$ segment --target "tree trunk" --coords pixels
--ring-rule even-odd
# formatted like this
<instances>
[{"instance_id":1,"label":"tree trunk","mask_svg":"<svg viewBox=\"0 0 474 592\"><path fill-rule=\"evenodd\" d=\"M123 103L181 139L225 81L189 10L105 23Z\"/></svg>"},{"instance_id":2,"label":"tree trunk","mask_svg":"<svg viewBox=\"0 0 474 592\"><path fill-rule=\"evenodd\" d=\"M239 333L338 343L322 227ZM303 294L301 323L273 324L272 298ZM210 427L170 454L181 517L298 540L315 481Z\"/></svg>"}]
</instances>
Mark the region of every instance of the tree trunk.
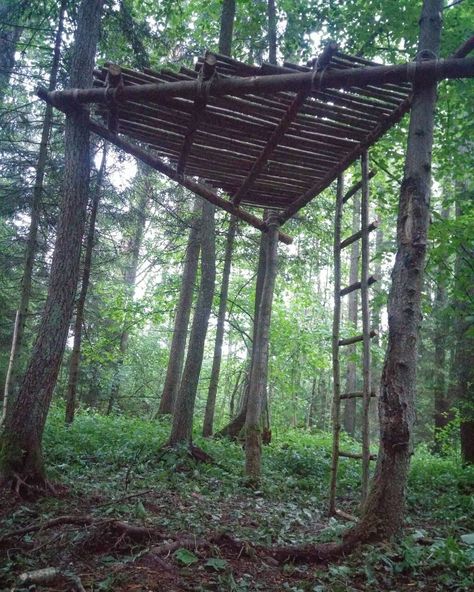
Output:
<instances>
[{"instance_id":1,"label":"tree trunk","mask_svg":"<svg viewBox=\"0 0 474 592\"><path fill-rule=\"evenodd\" d=\"M356 353L356 345L347 346L346 392L353 392L357 390L357 368L355 359ZM353 437L355 436L357 400L354 397L346 400L344 408L343 421L344 428L347 433ZM359 273L359 241L354 241L351 247L350 270L349 285L358 281ZM358 315L358 290L354 290L348 294L348 321L352 328L356 328ZM360 222L360 199L358 193L353 198L352 234L354 234L359 230Z\"/></svg>"},{"instance_id":2,"label":"tree trunk","mask_svg":"<svg viewBox=\"0 0 474 592\"><path fill-rule=\"evenodd\" d=\"M348 534L348 540L371 540L387 538L397 532L402 524L405 506L405 491L412 447L412 433L415 416L414 401L415 396L417 347L421 314L420 306L428 229L431 174L431 153L433 137L434 112L436 103L436 83L415 84L410 121L404 176L400 194L397 228L397 250L388 305L388 345L382 377L379 405L381 440L375 473L360 521ZM424 0L420 24L419 59L439 52L442 0Z\"/></svg>"},{"instance_id":3,"label":"tree trunk","mask_svg":"<svg viewBox=\"0 0 474 592\"><path fill-rule=\"evenodd\" d=\"M268 38L269 60L270 64L277 64L277 20L276 13L275 0L268 0L267 7L268 29Z\"/></svg>"},{"instance_id":4,"label":"tree trunk","mask_svg":"<svg viewBox=\"0 0 474 592\"><path fill-rule=\"evenodd\" d=\"M45 482L45 472L41 446L44 427L67 338L79 273L80 253L88 200L90 165L88 114L84 111L72 111L66 115L65 140L65 166L63 189L64 193L57 228L57 236L53 254L48 293L38 334L28 366L17 397L7 418L0 439L0 481L4 483L14 483L19 489L24 483L42 486ZM102 0L83 0L80 6L71 70L71 88L91 88L95 53L99 32Z\"/></svg>"},{"instance_id":5,"label":"tree trunk","mask_svg":"<svg viewBox=\"0 0 474 592\"><path fill-rule=\"evenodd\" d=\"M236 440L241 432L245 424L247 411L247 406L249 390L249 382L253 364L253 357L254 347L250 352L250 358L248 362L248 380L245 389L240 408L236 416L223 428L216 434L219 437L226 437L232 440ZM254 313L253 322L253 343L254 343L258 325L258 320L259 308L265 273L266 265L266 258L268 238L268 233L261 233L259 248L259 256L257 268L257 275L255 293ZM266 220L266 211L263 216Z\"/></svg>"},{"instance_id":6,"label":"tree trunk","mask_svg":"<svg viewBox=\"0 0 474 592\"><path fill-rule=\"evenodd\" d=\"M7 414L13 390L17 382L25 327L28 314L31 292L33 270L37 247L37 239L41 210L41 204L45 172L47 160L49 138L53 121L53 107L47 103L45 112L39 149L30 215L30 223L24 261L19 306L15 320L7 378L5 382L3 409L3 422ZM53 91L56 86L60 60L60 49L62 38L66 0L62 0L59 11L58 24L56 34L48 90ZM0 75L2 66L0 62Z\"/></svg>"},{"instance_id":7,"label":"tree trunk","mask_svg":"<svg viewBox=\"0 0 474 592\"><path fill-rule=\"evenodd\" d=\"M433 384L434 406L434 447L435 451L439 452L441 448L440 433L450 421L449 412L450 405L447 397L446 372L446 338L448 331L446 320L447 294L445 282L443 277L442 270L439 269L434 304L435 322L435 326L433 338L434 350ZM442 213L442 219L447 220L449 216L449 211L443 208Z\"/></svg>"},{"instance_id":8,"label":"tree trunk","mask_svg":"<svg viewBox=\"0 0 474 592\"><path fill-rule=\"evenodd\" d=\"M73 423L75 411L77 386L79 377L79 368L81 353L82 330L84 318L84 313L85 305L89 284L93 251L95 236L95 227L98 208L100 199L102 183L106 165L107 145L105 144L103 150L103 155L98 175L94 194L91 201L91 207L89 223L85 247L84 264L80 294L76 306L76 314L74 328L74 338L73 347L70 359L68 388L66 398L65 424L69 424Z\"/></svg>"},{"instance_id":9,"label":"tree trunk","mask_svg":"<svg viewBox=\"0 0 474 592\"><path fill-rule=\"evenodd\" d=\"M195 198L190 231L189 233L178 304L175 317L173 334L166 376L160 403L158 414L172 414L177 391L180 383L185 351L187 334L192 303L193 292L199 259L200 245L199 238L201 221L199 216L202 209L202 203L199 198Z\"/></svg>"},{"instance_id":10,"label":"tree trunk","mask_svg":"<svg viewBox=\"0 0 474 592\"><path fill-rule=\"evenodd\" d=\"M461 456L464 464L474 464L474 367L473 363L474 353L473 318L474 286L472 279L472 267L471 262L474 258L474 245L471 236L470 245L467 241L459 244L455 266L455 278L456 298L454 302L454 308L456 313L455 330L455 352L453 362L453 373L455 381L454 389L461 420L460 426ZM464 214L468 215L466 207L473 194L467 194L467 189L463 186L463 193L458 197L456 205L456 216L458 220Z\"/></svg>"},{"instance_id":11,"label":"tree trunk","mask_svg":"<svg viewBox=\"0 0 474 592\"><path fill-rule=\"evenodd\" d=\"M172 447L178 444L192 441L193 414L195 401L204 352L204 348L209 319L211 311L215 284L215 206L204 201L202 212L201 243L201 283L190 336L186 361L180 386L174 406L173 421L169 443Z\"/></svg>"},{"instance_id":12,"label":"tree trunk","mask_svg":"<svg viewBox=\"0 0 474 592\"><path fill-rule=\"evenodd\" d=\"M235 18L236 4L235 0L223 0L220 25L219 48L219 53L226 55L231 56L234 22Z\"/></svg>"},{"instance_id":13,"label":"tree trunk","mask_svg":"<svg viewBox=\"0 0 474 592\"><path fill-rule=\"evenodd\" d=\"M225 317L227 308L227 301L234 241L237 224L237 218L231 217L228 230L225 253L222 282L220 296L216 333L213 362L204 419L203 432L203 437L210 437L213 432L213 423L222 356L222 349L224 334Z\"/></svg>"},{"instance_id":14,"label":"tree trunk","mask_svg":"<svg viewBox=\"0 0 474 592\"><path fill-rule=\"evenodd\" d=\"M16 26L15 22L21 20L22 14L27 4L25 0L18 2L14 0L4 0L0 2L0 104L3 102L5 95L15 63L15 56L17 45L22 32L21 26ZM12 23L11 25L5 22Z\"/></svg>"},{"instance_id":15,"label":"tree trunk","mask_svg":"<svg viewBox=\"0 0 474 592\"><path fill-rule=\"evenodd\" d=\"M127 248L126 256L127 260L124 272L125 306L126 309L132 306L135 293L136 278L138 269L140 252L146 220L147 205L150 199L151 191L150 185L152 170L145 165L140 165L139 170L139 185L138 190L140 195L134 209L134 216L132 232ZM124 325L120 335L119 350L119 354L111 387L106 413L108 415L112 412L115 401L118 399L121 383L121 373L126 352L127 352L129 339L129 320L125 314Z\"/></svg>"},{"instance_id":16,"label":"tree trunk","mask_svg":"<svg viewBox=\"0 0 474 592\"><path fill-rule=\"evenodd\" d=\"M246 453L245 472L250 483L257 483L260 477L261 465L261 429L260 422L261 412L265 402L265 397L268 367L269 340L272 304L277 267L278 223L275 217L271 216L268 221L268 233L266 268L260 301L258 319L258 325L253 345L253 359L250 380L245 427L246 435L246 442L245 449Z\"/></svg>"},{"instance_id":17,"label":"tree trunk","mask_svg":"<svg viewBox=\"0 0 474 592\"><path fill-rule=\"evenodd\" d=\"M227 304L228 291L232 258L234 240L237 224L237 218L232 216L230 220L227 237L222 281L221 288L214 351L213 362L204 419L203 430L203 436L208 437L212 435L215 410L215 405L219 380L220 370L222 355L222 347L224 335L224 327ZM235 0L224 0L222 8L220 26L219 49L220 54L231 56L233 31L235 12Z\"/></svg>"}]
</instances>

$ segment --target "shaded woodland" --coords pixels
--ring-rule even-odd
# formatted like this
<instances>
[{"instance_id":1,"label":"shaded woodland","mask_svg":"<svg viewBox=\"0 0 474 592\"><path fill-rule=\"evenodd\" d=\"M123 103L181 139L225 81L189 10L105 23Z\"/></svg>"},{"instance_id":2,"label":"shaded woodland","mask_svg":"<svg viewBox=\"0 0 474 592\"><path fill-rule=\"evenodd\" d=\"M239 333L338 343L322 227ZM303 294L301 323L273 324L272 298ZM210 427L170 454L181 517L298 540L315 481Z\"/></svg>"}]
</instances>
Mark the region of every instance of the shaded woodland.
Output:
<instances>
[{"instance_id":1,"label":"shaded woodland","mask_svg":"<svg viewBox=\"0 0 474 592\"><path fill-rule=\"evenodd\" d=\"M0 370L2 417L0 431L0 590L187 590L206 591L467 590L474 586L474 270L473 128L474 14L468 1L301 2L297 0L152 2L92 0L29 3L0 0Z\"/></svg>"}]
</instances>

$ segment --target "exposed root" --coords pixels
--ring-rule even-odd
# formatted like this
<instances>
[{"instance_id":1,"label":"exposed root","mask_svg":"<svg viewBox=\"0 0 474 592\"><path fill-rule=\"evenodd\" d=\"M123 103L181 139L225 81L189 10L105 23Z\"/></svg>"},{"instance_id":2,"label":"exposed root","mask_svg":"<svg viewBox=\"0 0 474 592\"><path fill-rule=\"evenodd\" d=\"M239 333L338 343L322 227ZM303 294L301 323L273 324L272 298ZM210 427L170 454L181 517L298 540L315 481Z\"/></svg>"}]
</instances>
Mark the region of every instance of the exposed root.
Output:
<instances>
[{"instance_id":1,"label":"exposed root","mask_svg":"<svg viewBox=\"0 0 474 592\"><path fill-rule=\"evenodd\" d=\"M139 541L152 538L156 534L156 530L151 528L133 525L114 519L96 519L89 515L64 515L52 519L40 524L31 525L26 527L5 533L0 539L0 543L14 537L22 536L29 533L41 531L53 528L57 526L66 525L89 526L106 526L114 533L123 537L127 537L135 541Z\"/></svg>"},{"instance_id":2,"label":"exposed root","mask_svg":"<svg viewBox=\"0 0 474 592\"><path fill-rule=\"evenodd\" d=\"M354 549L357 544L354 540L350 542L336 543L328 543L316 545L307 545L279 547L269 550L268 554L280 563L328 563L348 554Z\"/></svg>"}]
</instances>

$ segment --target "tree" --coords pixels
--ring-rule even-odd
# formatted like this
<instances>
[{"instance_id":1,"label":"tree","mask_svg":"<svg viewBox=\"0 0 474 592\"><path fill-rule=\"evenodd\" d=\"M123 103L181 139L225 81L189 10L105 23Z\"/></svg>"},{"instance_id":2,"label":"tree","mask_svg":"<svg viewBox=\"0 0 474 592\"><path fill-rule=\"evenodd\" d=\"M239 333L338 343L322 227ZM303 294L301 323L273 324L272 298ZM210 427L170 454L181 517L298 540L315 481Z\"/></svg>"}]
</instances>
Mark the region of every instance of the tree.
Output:
<instances>
[{"instance_id":1,"label":"tree","mask_svg":"<svg viewBox=\"0 0 474 592\"><path fill-rule=\"evenodd\" d=\"M146 217L147 208L152 192L151 186L152 174L152 169L144 165L140 165L138 176L139 178L138 189L139 194L137 202L132 209L132 225L131 234L126 249L126 260L125 267L123 271L124 293L124 302L125 310L132 307L135 290L136 278L138 269L140 253L147 216ZM114 404L118 397L121 383L121 371L123 366L124 358L128 348L129 336L129 332L127 313L125 315L119 341L119 354L111 387L106 413L109 415L112 411Z\"/></svg>"},{"instance_id":2,"label":"tree","mask_svg":"<svg viewBox=\"0 0 474 592\"><path fill-rule=\"evenodd\" d=\"M43 187L47 161L49 139L53 121L53 107L47 103L45 110L37 162L30 214L31 218L25 253L19 305L15 318L10 354L9 364L5 382L3 408L3 421L5 420L8 410L13 389L17 380L19 361L23 343L24 332L29 309L31 294L33 271L37 247L37 241L41 212L41 203L43 195ZM64 15L66 7L66 0L62 0L59 10L58 23L55 38L48 90L53 91L56 87L60 61L60 49L62 40Z\"/></svg>"},{"instance_id":3,"label":"tree","mask_svg":"<svg viewBox=\"0 0 474 592\"><path fill-rule=\"evenodd\" d=\"M190 443L192 439L192 431L194 406L203 357L205 341L212 304L215 281L215 222L214 218L215 206L206 201L203 204L200 244L201 242L201 282L189 340L187 356L180 385L174 406L173 419L169 444L173 446L182 443Z\"/></svg>"},{"instance_id":4,"label":"tree","mask_svg":"<svg viewBox=\"0 0 474 592\"><path fill-rule=\"evenodd\" d=\"M195 197L187 244L178 303L176 308L172 340L169 355L165 379L158 414L171 414L172 412L181 377L186 345L187 335L192 303L194 285L196 277L199 259L200 245L199 239L201 222L198 217L202 209L202 205L200 199Z\"/></svg>"},{"instance_id":5,"label":"tree","mask_svg":"<svg viewBox=\"0 0 474 592\"><path fill-rule=\"evenodd\" d=\"M224 333L224 328L231 268L233 248L238 219L232 216L229 223L226 242L222 280L219 298L219 303L213 361L206 405L203 429L203 436L208 437L213 434L213 424L220 371ZM233 30L235 15L235 0L224 0L222 8L219 42L219 54L231 56Z\"/></svg>"},{"instance_id":6,"label":"tree","mask_svg":"<svg viewBox=\"0 0 474 592\"><path fill-rule=\"evenodd\" d=\"M421 314L421 296L428 230L431 175L431 156L436 98L436 82L415 84L412 104L405 162L405 170L399 198L397 229L397 250L388 302L388 343L381 383L379 406L380 428L380 447L375 472L360 522L348 535L351 540L383 539L400 530L403 519L405 504L405 490L412 447L417 357L417 347ZM438 53L441 34L441 16L442 2L438 0L424 0L420 22L420 34L418 60Z\"/></svg>"},{"instance_id":7,"label":"tree","mask_svg":"<svg viewBox=\"0 0 474 592\"><path fill-rule=\"evenodd\" d=\"M78 279L81 245L85 222L88 197L90 167L88 113L82 110L68 112L66 117L65 140L65 167L63 195L52 264L47 298L35 345L17 398L6 420L0 439L0 481L4 484L12 484L19 491L30 485L44 488L46 481L42 450L42 437L52 395L65 347ZM102 0L83 0L80 7L72 61L70 85L74 88L91 87L94 59L99 33Z\"/></svg>"},{"instance_id":8,"label":"tree","mask_svg":"<svg viewBox=\"0 0 474 592\"><path fill-rule=\"evenodd\" d=\"M89 219L89 223L84 252L84 260L81 287L76 306L76 313L74 327L74 340L69 365L69 375L68 388L66 398L66 407L65 420L66 424L71 424L74 419L76 400L76 394L79 376L79 368L81 353L82 329L83 329L85 306L89 285L94 244L95 240L95 230L97 214L100 200L102 185L106 167L107 145L105 144L103 150L102 160L99 170L95 188L92 197Z\"/></svg>"}]
</instances>

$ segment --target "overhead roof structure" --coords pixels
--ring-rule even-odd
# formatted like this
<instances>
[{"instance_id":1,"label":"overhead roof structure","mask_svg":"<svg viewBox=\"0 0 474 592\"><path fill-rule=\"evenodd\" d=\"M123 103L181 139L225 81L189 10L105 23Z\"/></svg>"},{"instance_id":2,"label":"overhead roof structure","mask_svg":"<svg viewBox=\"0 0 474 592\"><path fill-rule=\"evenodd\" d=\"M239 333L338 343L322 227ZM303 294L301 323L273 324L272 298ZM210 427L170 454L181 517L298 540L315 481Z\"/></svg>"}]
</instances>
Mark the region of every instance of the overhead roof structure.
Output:
<instances>
[{"instance_id":1,"label":"overhead roof structure","mask_svg":"<svg viewBox=\"0 0 474 592\"><path fill-rule=\"evenodd\" d=\"M284 223L334 181L336 177L401 119L410 107L413 80L451 78L473 74L473 60L425 60L393 66L382 66L373 62L339 52L335 43L329 43L313 65L301 66L293 64L252 66L222 55L207 53L197 61L195 71L184 67L177 72L169 69L137 71L109 64L94 72L94 89L76 89L52 92L40 91L39 96L63 110L94 102L96 118L90 125L92 130L205 198L262 230L266 229L266 223L245 208L252 207L271 209L278 212L280 223ZM280 239L290 243L290 238L280 232Z\"/></svg>"},{"instance_id":2,"label":"overhead roof structure","mask_svg":"<svg viewBox=\"0 0 474 592\"><path fill-rule=\"evenodd\" d=\"M289 92L259 95L204 97L206 104L196 106L192 99L176 98L166 101L129 101L118 105L118 132L143 143L160 156L166 157L185 174L201 178L212 186L223 190L237 203L264 208L283 210L295 205L307 191L313 197L320 192L320 186L334 180L344 162L345 167L360 155L361 150L372 144L408 110L411 84L386 84L360 88L354 87L340 91L329 89L300 94ZM287 64L283 67L266 64L260 67L251 66L222 55L216 55L215 71L218 77L249 77L312 71L311 68ZM151 83L165 83L197 79L205 58L199 58L194 71L183 67L178 73L167 69L159 71L145 69L142 73L121 67L124 86ZM375 66L373 62L335 52L323 67L326 71ZM106 86L108 67L95 72L95 86ZM105 117L109 108L104 104L98 112Z\"/></svg>"}]
</instances>

